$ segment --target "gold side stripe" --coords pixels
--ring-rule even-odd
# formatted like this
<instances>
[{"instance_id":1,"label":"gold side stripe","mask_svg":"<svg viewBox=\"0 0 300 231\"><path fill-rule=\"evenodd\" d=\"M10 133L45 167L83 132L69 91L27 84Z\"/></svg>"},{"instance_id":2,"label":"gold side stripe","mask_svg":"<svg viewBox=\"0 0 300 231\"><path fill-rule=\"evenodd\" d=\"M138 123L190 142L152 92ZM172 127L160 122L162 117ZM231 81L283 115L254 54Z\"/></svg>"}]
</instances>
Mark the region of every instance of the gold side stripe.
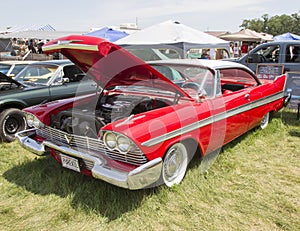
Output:
<instances>
[{"instance_id":1,"label":"gold side stripe","mask_svg":"<svg viewBox=\"0 0 300 231\"><path fill-rule=\"evenodd\" d=\"M97 45L93 45L77 44L73 44L64 43L60 44L55 44L43 47L43 51L49 51L59 49L76 49L90 51L98 51L98 47Z\"/></svg>"}]
</instances>

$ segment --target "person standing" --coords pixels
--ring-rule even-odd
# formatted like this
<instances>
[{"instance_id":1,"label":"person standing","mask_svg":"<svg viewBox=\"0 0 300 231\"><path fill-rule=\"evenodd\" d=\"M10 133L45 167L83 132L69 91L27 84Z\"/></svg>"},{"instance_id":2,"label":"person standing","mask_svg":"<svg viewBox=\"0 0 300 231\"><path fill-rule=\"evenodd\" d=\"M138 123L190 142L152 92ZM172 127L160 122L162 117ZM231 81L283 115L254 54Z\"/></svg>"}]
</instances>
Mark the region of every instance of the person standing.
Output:
<instances>
[{"instance_id":1,"label":"person standing","mask_svg":"<svg viewBox=\"0 0 300 231\"><path fill-rule=\"evenodd\" d=\"M235 58L240 57L240 50L237 43L235 43L234 46L233 50L234 54L234 56Z\"/></svg>"},{"instance_id":2,"label":"person standing","mask_svg":"<svg viewBox=\"0 0 300 231\"><path fill-rule=\"evenodd\" d=\"M248 43L243 42L243 43L241 47L241 51L242 55L243 55L248 53Z\"/></svg>"},{"instance_id":3,"label":"person standing","mask_svg":"<svg viewBox=\"0 0 300 231\"><path fill-rule=\"evenodd\" d=\"M41 40L40 39L37 45L38 53L41 54L43 53L42 48L42 47L44 44L45 43Z\"/></svg>"},{"instance_id":4,"label":"person standing","mask_svg":"<svg viewBox=\"0 0 300 231\"><path fill-rule=\"evenodd\" d=\"M37 53L36 49L35 48L33 39L30 39L28 45L28 49L33 53Z\"/></svg>"}]
</instances>

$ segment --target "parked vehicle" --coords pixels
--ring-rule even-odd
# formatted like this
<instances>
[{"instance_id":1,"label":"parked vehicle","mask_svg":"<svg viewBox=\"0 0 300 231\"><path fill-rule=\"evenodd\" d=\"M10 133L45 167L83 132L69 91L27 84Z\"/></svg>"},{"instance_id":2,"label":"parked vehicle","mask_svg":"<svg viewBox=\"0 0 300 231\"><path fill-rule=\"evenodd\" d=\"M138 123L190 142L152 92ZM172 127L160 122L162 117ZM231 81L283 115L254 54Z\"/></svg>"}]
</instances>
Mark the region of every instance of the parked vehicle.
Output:
<instances>
[{"instance_id":1,"label":"parked vehicle","mask_svg":"<svg viewBox=\"0 0 300 231\"><path fill-rule=\"evenodd\" d=\"M90 80L83 83L81 82L83 72L69 60L58 60L56 61L47 61L35 62L27 65L16 77L12 79L1 73L0 74L0 137L1 141L9 142L15 140L15 133L26 128L26 123L25 118L21 109L30 106L54 100L70 97L81 94L95 92L96 87L94 82ZM81 87L79 89L78 87L80 83Z\"/></svg>"},{"instance_id":2,"label":"parked vehicle","mask_svg":"<svg viewBox=\"0 0 300 231\"><path fill-rule=\"evenodd\" d=\"M34 61L20 61L11 60L7 61L1 61L0 64L0 72L8 76L13 78L14 77L24 68L29 64L33 62Z\"/></svg>"},{"instance_id":3,"label":"parked vehicle","mask_svg":"<svg viewBox=\"0 0 300 231\"><path fill-rule=\"evenodd\" d=\"M265 43L259 45L253 49L247 54L240 58L233 61L243 64L249 67L252 71L256 72L257 66L259 64L282 64L284 67L284 72L300 72L300 41L277 41Z\"/></svg>"},{"instance_id":4,"label":"parked vehicle","mask_svg":"<svg viewBox=\"0 0 300 231\"><path fill-rule=\"evenodd\" d=\"M62 100L24 109L27 123L34 128L17 133L19 143L25 148L39 155L49 154L64 167L79 172L124 188L139 189L158 185L162 183L170 187L181 182L184 177L190 160L196 155L203 157L255 127L266 128L272 115L283 107L287 98L284 94L286 75L278 77L274 80L259 80L250 69L238 63L212 60L163 60L146 63L118 46L98 38L82 36L69 36L52 41L44 46L44 52L60 52L79 66L85 72L94 78L103 90L97 94Z\"/></svg>"}]
</instances>

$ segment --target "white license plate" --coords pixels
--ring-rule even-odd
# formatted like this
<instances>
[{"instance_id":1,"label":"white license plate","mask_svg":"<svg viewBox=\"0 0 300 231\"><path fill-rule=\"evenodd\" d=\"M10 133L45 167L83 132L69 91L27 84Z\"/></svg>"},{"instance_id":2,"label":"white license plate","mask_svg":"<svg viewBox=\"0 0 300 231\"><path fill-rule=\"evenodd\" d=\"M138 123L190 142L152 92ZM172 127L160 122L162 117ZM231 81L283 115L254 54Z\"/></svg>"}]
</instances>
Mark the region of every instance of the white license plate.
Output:
<instances>
[{"instance_id":1,"label":"white license plate","mask_svg":"<svg viewBox=\"0 0 300 231\"><path fill-rule=\"evenodd\" d=\"M63 155L65 154L60 154L61 159L62 163L62 166L69 169L79 172L80 172L80 170L79 163L77 159L69 156Z\"/></svg>"}]
</instances>

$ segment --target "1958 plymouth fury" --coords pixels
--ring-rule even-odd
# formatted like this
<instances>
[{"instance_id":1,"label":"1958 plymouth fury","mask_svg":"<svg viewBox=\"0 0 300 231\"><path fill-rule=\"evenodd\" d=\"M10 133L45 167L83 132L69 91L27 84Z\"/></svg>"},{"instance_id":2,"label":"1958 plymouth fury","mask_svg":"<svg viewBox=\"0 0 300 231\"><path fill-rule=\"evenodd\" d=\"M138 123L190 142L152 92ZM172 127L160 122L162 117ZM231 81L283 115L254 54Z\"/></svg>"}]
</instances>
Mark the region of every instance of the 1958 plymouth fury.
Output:
<instances>
[{"instance_id":1,"label":"1958 plymouth fury","mask_svg":"<svg viewBox=\"0 0 300 231\"><path fill-rule=\"evenodd\" d=\"M100 89L97 93L53 102L24 109L28 123L33 128L18 133L17 138L23 147L39 155L50 153L62 166L124 188L139 189L164 184L170 187L181 182L184 177L190 160L196 155L203 157L251 129L257 127L265 128L268 124L270 116L283 107L288 98L284 92L286 77L281 75L273 81L268 80L264 81L257 79L251 70L241 64L223 61L197 60L163 60L146 63L120 47L99 38L80 36L69 36L54 40L44 46L44 52L60 52L81 68L88 76L96 81Z\"/></svg>"}]
</instances>

